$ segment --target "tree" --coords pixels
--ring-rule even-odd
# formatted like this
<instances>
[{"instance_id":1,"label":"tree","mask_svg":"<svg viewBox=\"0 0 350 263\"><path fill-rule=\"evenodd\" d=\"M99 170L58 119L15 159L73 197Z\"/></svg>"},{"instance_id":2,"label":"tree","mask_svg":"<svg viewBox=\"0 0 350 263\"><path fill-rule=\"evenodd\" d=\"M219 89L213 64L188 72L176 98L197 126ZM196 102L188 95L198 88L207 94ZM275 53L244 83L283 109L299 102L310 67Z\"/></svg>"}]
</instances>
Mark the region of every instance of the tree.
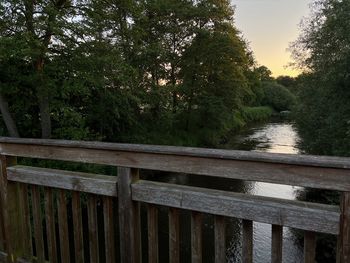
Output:
<instances>
[{"instance_id":1,"label":"tree","mask_svg":"<svg viewBox=\"0 0 350 263\"><path fill-rule=\"evenodd\" d=\"M350 129L349 125L350 113L350 107L348 102L350 98L350 77L349 73L350 63L350 36L348 33L350 29L350 2L337 0L315 1L313 13L311 17L304 23L303 30L299 38L292 46L294 56L298 65L304 69L307 73L302 79L302 83L299 97L301 102L298 112L298 117L297 122L302 135L305 149L311 153L333 155L350 155Z\"/></svg>"},{"instance_id":2,"label":"tree","mask_svg":"<svg viewBox=\"0 0 350 263\"><path fill-rule=\"evenodd\" d=\"M0 31L2 49L5 53L2 59L4 63L10 58L16 56L28 65L32 66L32 85L35 89L39 110L42 134L42 138L49 138L52 132L51 115L51 110L50 106L52 99L52 92L50 88L50 82L45 71L45 65L55 56L61 53L66 46L67 41L71 41L75 42L78 38L75 34L74 26L79 15L78 10L78 6L73 2L67 0L45 1L36 2L29 0L16 1L14 0L9 0L0 2L0 16L2 20ZM15 50L9 50L6 46L10 45L16 47Z\"/></svg>"}]
</instances>

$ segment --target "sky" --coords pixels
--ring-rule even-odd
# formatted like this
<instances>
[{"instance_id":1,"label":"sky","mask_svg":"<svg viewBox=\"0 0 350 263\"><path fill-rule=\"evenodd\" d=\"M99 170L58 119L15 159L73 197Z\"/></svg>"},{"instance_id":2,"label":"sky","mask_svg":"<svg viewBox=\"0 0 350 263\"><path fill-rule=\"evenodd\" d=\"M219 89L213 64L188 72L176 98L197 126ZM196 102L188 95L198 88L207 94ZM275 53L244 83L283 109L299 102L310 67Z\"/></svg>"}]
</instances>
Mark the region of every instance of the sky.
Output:
<instances>
[{"instance_id":1,"label":"sky","mask_svg":"<svg viewBox=\"0 0 350 263\"><path fill-rule=\"evenodd\" d=\"M287 66L292 60L288 51L289 43L297 39L299 32L299 26L301 19L309 14L309 5L313 0L231 0L232 4L236 6L235 20L237 28L242 32L244 37L248 42L253 51L258 64L267 66L272 72L274 77L281 75L297 76L300 73L298 71Z\"/></svg>"}]
</instances>

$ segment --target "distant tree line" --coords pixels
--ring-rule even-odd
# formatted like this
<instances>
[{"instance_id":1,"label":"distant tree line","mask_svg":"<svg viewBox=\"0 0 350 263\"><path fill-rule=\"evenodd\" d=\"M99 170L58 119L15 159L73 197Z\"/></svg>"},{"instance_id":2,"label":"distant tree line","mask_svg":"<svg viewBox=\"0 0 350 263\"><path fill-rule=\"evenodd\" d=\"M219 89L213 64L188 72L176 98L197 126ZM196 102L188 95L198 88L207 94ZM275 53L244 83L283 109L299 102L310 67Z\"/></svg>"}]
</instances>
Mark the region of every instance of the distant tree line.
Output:
<instances>
[{"instance_id":1,"label":"distant tree line","mask_svg":"<svg viewBox=\"0 0 350 263\"><path fill-rule=\"evenodd\" d=\"M259 111L261 105L273 106L278 111L290 108L290 101L281 106L278 96L290 97L283 87L265 84L272 81L266 67L257 67L251 51L234 24L234 9L228 0L46 0L39 1L27 0L5 0L0 2L0 107L2 118L0 134L10 136L139 142L196 145L213 145L229 132L243 125L245 121L243 111L247 107Z\"/></svg>"}]
</instances>

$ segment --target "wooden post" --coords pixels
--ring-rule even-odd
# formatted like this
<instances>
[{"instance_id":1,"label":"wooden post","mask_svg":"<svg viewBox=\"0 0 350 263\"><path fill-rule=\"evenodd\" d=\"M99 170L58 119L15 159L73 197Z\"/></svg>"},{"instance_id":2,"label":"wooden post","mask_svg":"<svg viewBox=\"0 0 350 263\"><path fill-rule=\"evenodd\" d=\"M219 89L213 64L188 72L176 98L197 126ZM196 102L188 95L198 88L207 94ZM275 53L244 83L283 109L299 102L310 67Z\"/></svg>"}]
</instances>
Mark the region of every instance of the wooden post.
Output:
<instances>
[{"instance_id":1,"label":"wooden post","mask_svg":"<svg viewBox=\"0 0 350 263\"><path fill-rule=\"evenodd\" d=\"M203 217L201 213L192 211L191 216L191 245L192 263L201 263L203 258L202 257L202 217Z\"/></svg>"},{"instance_id":2,"label":"wooden post","mask_svg":"<svg viewBox=\"0 0 350 263\"><path fill-rule=\"evenodd\" d=\"M272 233L271 252L271 262L274 263L281 263L282 261L282 255L283 235L283 227L278 225L272 225Z\"/></svg>"},{"instance_id":3,"label":"wooden post","mask_svg":"<svg viewBox=\"0 0 350 263\"><path fill-rule=\"evenodd\" d=\"M121 262L126 263L141 263L141 254L140 221L140 207L139 203L132 201L131 190L131 184L139 180L139 173L137 169L118 167L118 195L119 213L120 239L120 244Z\"/></svg>"},{"instance_id":4,"label":"wooden post","mask_svg":"<svg viewBox=\"0 0 350 263\"><path fill-rule=\"evenodd\" d=\"M305 231L304 236L304 263L313 263L315 262L316 248L316 233L314 232L309 231Z\"/></svg>"},{"instance_id":5,"label":"wooden post","mask_svg":"<svg viewBox=\"0 0 350 263\"><path fill-rule=\"evenodd\" d=\"M169 262L172 263L179 263L180 261L180 221L179 210L175 208L169 208L169 215L168 213L169 219Z\"/></svg>"},{"instance_id":6,"label":"wooden post","mask_svg":"<svg viewBox=\"0 0 350 263\"><path fill-rule=\"evenodd\" d=\"M227 261L226 260L226 232L225 217L219 216L215 216L214 222L214 226L215 246L215 263L219 263Z\"/></svg>"},{"instance_id":7,"label":"wooden post","mask_svg":"<svg viewBox=\"0 0 350 263\"><path fill-rule=\"evenodd\" d=\"M252 263L253 261L253 222L249 220L243 220L242 225L243 225L243 229L242 248L242 262L245 263Z\"/></svg>"},{"instance_id":8,"label":"wooden post","mask_svg":"<svg viewBox=\"0 0 350 263\"><path fill-rule=\"evenodd\" d=\"M350 193L348 192L344 192L341 197L341 202L340 206L341 210L340 226L340 230L338 238L337 257L337 263L346 263L350 261Z\"/></svg>"},{"instance_id":9,"label":"wooden post","mask_svg":"<svg viewBox=\"0 0 350 263\"><path fill-rule=\"evenodd\" d=\"M21 208L25 206L21 203L22 199L20 195L20 191L21 189L19 183L9 183L7 179L7 167L15 165L17 161L15 157L12 157L1 155L0 160L1 167L0 172L1 172L0 179L0 207L2 208L1 213L1 235L3 239L2 242L4 249L8 256L8 262L15 262L17 258L23 254L23 242L19 237L23 234L22 231L23 218Z\"/></svg>"}]
</instances>

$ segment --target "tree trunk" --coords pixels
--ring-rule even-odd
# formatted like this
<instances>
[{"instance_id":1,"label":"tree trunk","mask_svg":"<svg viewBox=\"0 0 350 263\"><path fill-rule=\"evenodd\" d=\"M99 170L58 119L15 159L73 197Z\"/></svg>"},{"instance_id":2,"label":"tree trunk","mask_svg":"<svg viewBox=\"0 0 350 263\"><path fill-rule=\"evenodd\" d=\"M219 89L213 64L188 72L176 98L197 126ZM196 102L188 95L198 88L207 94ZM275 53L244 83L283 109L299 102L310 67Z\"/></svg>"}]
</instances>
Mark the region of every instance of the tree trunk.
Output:
<instances>
[{"instance_id":1,"label":"tree trunk","mask_svg":"<svg viewBox=\"0 0 350 263\"><path fill-rule=\"evenodd\" d=\"M43 66L44 62L43 58L40 58L36 63L36 69L38 76L37 91L37 95L39 104L40 116L41 123L42 137L43 139L47 139L51 137L51 121L50 110L49 91L47 87L45 87L42 74L43 74Z\"/></svg>"},{"instance_id":2,"label":"tree trunk","mask_svg":"<svg viewBox=\"0 0 350 263\"><path fill-rule=\"evenodd\" d=\"M43 139L47 139L51 137L51 119L50 115L49 98L48 90L44 88L37 88L37 93L39 104L41 123L42 137Z\"/></svg>"},{"instance_id":3,"label":"tree trunk","mask_svg":"<svg viewBox=\"0 0 350 263\"><path fill-rule=\"evenodd\" d=\"M17 127L15 123L9 110L7 101L6 101L2 95L1 93L0 95L0 110L4 121L10 136L13 137L20 137L19 134Z\"/></svg>"}]
</instances>

